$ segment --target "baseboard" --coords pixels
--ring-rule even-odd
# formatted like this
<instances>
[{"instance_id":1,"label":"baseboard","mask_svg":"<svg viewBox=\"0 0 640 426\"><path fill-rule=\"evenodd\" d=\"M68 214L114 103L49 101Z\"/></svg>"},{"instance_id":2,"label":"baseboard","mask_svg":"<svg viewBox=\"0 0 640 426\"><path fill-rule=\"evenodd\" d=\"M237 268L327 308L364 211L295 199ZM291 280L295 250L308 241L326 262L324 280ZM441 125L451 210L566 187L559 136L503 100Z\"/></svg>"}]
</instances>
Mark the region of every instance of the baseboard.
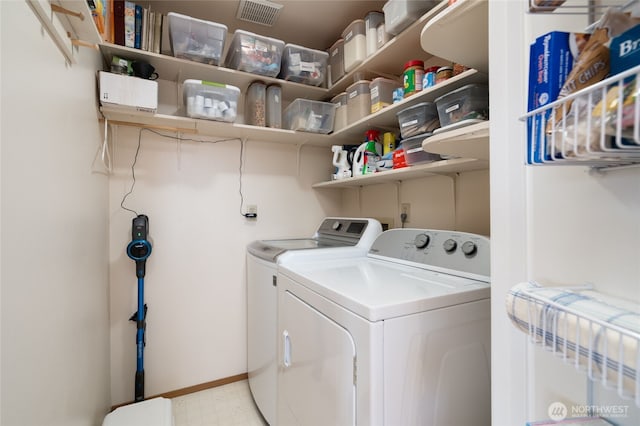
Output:
<instances>
[{"instance_id":1,"label":"baseboard","mask_svg":"<svg viewBox=\"0 0 640 426\"><path fill-rule=\"evenodd\" d=\"M248 373L243 373L238 375L228 377L192 386L147 397L144 399L150 399L158 397L173 398L186 395L208 389L248 379ZM134 401L131 401L112 406L111 411L115 410L116 408L134 403Z\"/></svg>"}]
</instances>

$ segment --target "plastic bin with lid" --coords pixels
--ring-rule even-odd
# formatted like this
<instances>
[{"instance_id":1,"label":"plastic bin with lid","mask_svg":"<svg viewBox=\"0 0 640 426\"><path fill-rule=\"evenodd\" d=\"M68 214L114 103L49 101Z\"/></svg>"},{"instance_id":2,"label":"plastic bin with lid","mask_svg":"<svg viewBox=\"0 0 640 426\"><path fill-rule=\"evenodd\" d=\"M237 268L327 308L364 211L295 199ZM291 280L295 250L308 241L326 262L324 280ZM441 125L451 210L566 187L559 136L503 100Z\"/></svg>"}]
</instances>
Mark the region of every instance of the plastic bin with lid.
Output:
<instances>
[{"instance_id":1,"label":"plastic bin with lid","mask_svg":"<svg viewBox=\"0 0 640 426\"><path fill-rule=\"evenodd\" d=\"M472 124L489 119L489 93L488 86L479 84L469 84L439 97L435 100L442 129L462 126Z\"/></svg>"},{"instance_id":2,"label":"plastic bin with lid","mask_svg":"<svg viewBox=\"0 0 640 426\"><path fill-rule=\"evenodd\" d=\"M387 33L395 35L400 33L418 19L429 10L438 4L438 1L426 0L390 0L384 4L383 9L385 16L385 26Z\"/></svg>"},{"instance_id":3,"label":"plastic bin with lid","mask_svg":"<svg viewBox=\"0 0 640 426\"><path fill-rule=\"evenodd\" d=\"M347 116L348 124L351 124L370 114L371 106L370 81L366 80L360 80L346 88L347 98Z\"/></svg>"},{"instance_id":4,"label":"plastic bin with lid","mask_svg":"<svg viewBox=\"0 0 640 426\"><path fill-rule=\"evenodd\" d=\"M402 84L395 80L379 77L372 80L370 84L370 92L371 106L370 112L374 113L393 103L393 91L398 88L402 87Z\"/></svg>"},{"instance_id":5,"label":"plastic bin with lid","mask_svg":"<svg viewBox=\"0 0 640 426\"><path fill-rule=\"evenodd\" d=\"M327 79L327 65L329 54L323 51L308 48L293 44L287 43L284 47L280 77L285 80L315 86L325 86Z\"/></svg>"},{"instance_id":6,"label":"plastic bin with lid","mask_svg":"<svg viewBox=\"0 0 640 426\"><path fill-rule=\"evenodd\" d=\"M439 115L435 103L427 102L423 102L401 110L397 114L398 121L402 138L408 138L420 134L431 132L440 127Z\"/></svg>"},{"instance_id":7,"label":"plastic bin with lid","mask_svg":"<svg viewBox=\"0 0 640 426\"><path fill-rule=\"evenodd\" d=\"M370 11L365 17L366 45L366 53L367 57L376 52L380 46L387 42L386 31L384 27L384 13L377 11Z\"/></svg>"},{"instance_id":8,"label":"plastic bin with lid","mask_svg":"<svg viewBox=\"0 0 640 426\"><path fill-rule=\"evenodd\" d=\"M340 38L330 47L328 52L329 54L328 62L329 72L329 85L331 86L343 77L345 73L344 66L344 39Z\"/></svg>"},{"instance_id":9,"label":"plastic bin with lid","mask_svg":"<svg viewBox=\"0 0 640 426\"><path fill-rule=\"evenodd\" d=\"M218 66L221 62L221 58L228 30L226 25L198 19L172 12L167 14L169 29L169 39L172 51L175 57Z\"/></svg>"},{"instance_id":10,"label":"plastic bin with lid","mask_svg":"<svg viewBox=\"0 0 640 426\"><path fill-rule=\"evenodd\" d=\"M251 73L272 77L277 77L280 71L282 54L285 44L283 41L273 38L259 35L249 32L241 30L236 30L231 41L225 60L226 67Z\"/></svg>"},{"instance_id":11,"label":"plastic bin with lid","mask_svg":"<svg viewBox=\"0 0 640 426\"><path fill-rule=\"evenodd\" d=\"M344 68L346 73L347 73L354 69L366 58L366 35L365 22L362 18L354 21L348 26L345 29L342 34L342 38L344 39Z\"/></svg>"},{"instance_id":12,"label":"plastic bin with lid","mask_svg":"<svg viewBox=\"0 0 640 426\"><path fill-rule=\"evenodd\" d=\"M337 131L347 126L348 122L347 111L347 92L343 92L331 98L331 102L336 106L334 121L333 132Z\"/></svg>"},{"instance_id":13,"label":"plastic bin with lid","mask_svg":"<svg viewBox=\"0 0 640 426\"><path fill-rule=\"evenodd\" d=\"M332 103L297 98L290 104L285 109L283 113L283 123L285 128L291 130L328 134L332 131L336 106Z\"/></svg>"},{"instance_id":14,"label":"plastic bin with lid","mask_svg":"<svg viewBox=\"0 0 640 426\"><path fill-rule=\"evenodd\" d=\"M190 79L183 82L183 97L186 108L186 112L187 116L194 118L206 119L229 122L234 122L236 118L238 99L240 95L240 89L234 86L220 83Z\"/></svg>"},{"instance_id":15,"label":"plastic bin with lid","mask_svg":"<svg viewBox=\"0 0 640 426\"><path fill-rule=\"evenodd\" d=\"M413 165L432 162L441 160L441 155L426 152L422 147L422 143L427 137L431 136L431 133L426 133L424 134L419 134L410 138L404 139L401 144L402 148L404 149L405 157L407 165Z\"/></svg>"},{"instance_id":16,"label":"plastic bin with lid","mask_svg":"<svg viewBox=\"0 0 640 426\"><path fill-rule=\"evenodd\" d=\"M282 88L276 84L272 84L267 87L266 92L266 126L272 128L282 128Z\"/></svg>"}]
</instances>

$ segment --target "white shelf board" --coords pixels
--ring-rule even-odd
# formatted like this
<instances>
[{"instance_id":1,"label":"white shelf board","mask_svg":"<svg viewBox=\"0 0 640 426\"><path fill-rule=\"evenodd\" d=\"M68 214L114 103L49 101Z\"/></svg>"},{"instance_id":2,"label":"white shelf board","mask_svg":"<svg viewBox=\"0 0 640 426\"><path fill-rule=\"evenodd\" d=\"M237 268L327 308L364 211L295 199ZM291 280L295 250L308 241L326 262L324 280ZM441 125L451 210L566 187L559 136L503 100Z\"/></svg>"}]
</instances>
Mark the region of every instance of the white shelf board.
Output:
<instances>
[{"instance_id":1,"label":"white shelf board","mask_svg":"<svg viewBox=\"0 0 640 426\"><path fill-rule=\"evenodd\" d=\"M97 45L103 41L98 31L95 26L91 12L86 0L55 0L56 3L65 8L72 11L81 13L83 17L82 19L74 16L65 15L65 16L74 32L78 40L90 44Z\"/></svg>"},{"instance_id":2,"label":"white shelf board","mask_svg":"<svg viewBox=\"0 0 640 426\"><path fill-rule=\"evenodd\" d=\"M113 124L137 127L145 127L167 132L188 134L206 137L223 138L237 138L289 144L304 144L326 146L331 146L331 138L327 135L314 133L262 127L217 121L197 119L186 117L134 111L111 106L102 106L100 110L104 118Z\"/></svg>"},{"instance_id":3,"label":"white shelf board","mask_svg":"<svg viewBox=\"0 0 640 426\"><path fill-rule=\"evenodd\" d=\"M436 134L424 140L422 144L423 150L430 153L485 160L489 160L490 156L489 120L484 122L473 124L468 126L462 127Z\"/></svg>"},{"instance_id":4,"label":"white shelf board","mask_svg":"<svg viewBox=\"0 0 640 426\"><path fill-rule=\"evenodd\" d=\"M403 72L403 67L406 62L416 59L427 60L433 57L433 52L425 52L420 45L420 33L425 24L436 16L447 7L448 0L443 0L403 31L390 40L373 54L365 59L362 63L352 70L347 73L330 88L330 94L334 96L339 93L345 91L348 86L354 83L354 78L356 74L364 72L375 75L400 76Z\"/></svg>"},{"instance_id":5,"label":"white shelf board","mask_svg":"<svg viewBox=\"0 0 640 426\"><path fill-rule=\"evenodd\" d=\"M238 87L244 94L251 82L259 80L269 84L279 84L282 88L283 98L292 100L298 98L314 100L325 100L328 96L328 89L288 81L235 70L223 67L200 63L170 56L108 43L104 43L99 46L108 64L113 56L121 57L132 60L143 60L149 62L155 69L161 79L182 83L187 79L193 79L210 81L232 85Z\"/></svg>"},{"instance_id":6,"label":"white shelf board","mask_svg":"<svg viewBox=\"0 0 640 426\"><path fill-rule=\"evenodd\" d=\"M489 165L488 161L464 158L458 159L442 160L436 162L411 166L404 168L385 171L359 177L355 177L338 180L317 183L311 186L314 188L343 188L356 187L368 185L401 181L419 178L431 175L444 174L488 169Z\"/></svg>"},{"instance_id":7,"label":"white shelf board","mask_svg":"<svg viewBox=\"0 0 640 426\"><path fill-rule=\"evenodd\" d=\"M488 59L488 1L482 0L458 0L435 17L426 22L420 34L420 44L423 50L437 56L451 60L487 73L489 68Z\"/></svg>"}]
</instances>

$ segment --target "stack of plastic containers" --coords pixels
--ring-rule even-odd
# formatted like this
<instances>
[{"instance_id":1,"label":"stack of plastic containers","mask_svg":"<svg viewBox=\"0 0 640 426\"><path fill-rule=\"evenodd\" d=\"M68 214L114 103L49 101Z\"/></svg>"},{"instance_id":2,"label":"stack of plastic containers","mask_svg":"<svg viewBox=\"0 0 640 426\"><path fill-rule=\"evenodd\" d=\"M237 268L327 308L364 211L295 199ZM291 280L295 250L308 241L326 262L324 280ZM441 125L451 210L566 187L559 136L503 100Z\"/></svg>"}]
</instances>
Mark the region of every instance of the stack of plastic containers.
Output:
<instances>
[{"instance_id":1,"label":"stack of plastic containers","mask_svg":"<svg viewBox=\"0 0 640 426\"><path fill-rule=\"evenodd\" d=\"M208 21L198 19L171 12L168 15L170 45L174 56L180 58L213 65L219 65L228 29L225 25Z\"/></svg>"},{"instance_id":2,"label":"stack of plastic containers","mask_svg":"<svg viewBox=\"0 0 640 426\"><path fill-rule=\"evenodd\" d=\"M283 41L276 39L259 35L241 30L235 30L225 61L225 65L229 68L256 74L273 77L277 77L280 71L282 54L285 44Z\"/></svg>"}]
</instances>

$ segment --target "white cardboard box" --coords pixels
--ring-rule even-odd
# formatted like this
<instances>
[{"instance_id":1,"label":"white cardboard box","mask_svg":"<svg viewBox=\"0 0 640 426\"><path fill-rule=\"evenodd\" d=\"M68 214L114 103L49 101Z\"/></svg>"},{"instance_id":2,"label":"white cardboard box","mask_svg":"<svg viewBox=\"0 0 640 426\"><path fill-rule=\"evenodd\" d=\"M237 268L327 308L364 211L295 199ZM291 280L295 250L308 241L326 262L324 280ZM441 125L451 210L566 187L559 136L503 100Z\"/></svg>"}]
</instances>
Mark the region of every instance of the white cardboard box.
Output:
<instances>
[{"instance_id":1,"label":"white cardboard box","mask_svg":"<svg viewBox=\"0 0 640 426\"><path fill-rule=\"evenodd\" d=\"M158 99L158 82L131 76L117 74L103 71L99 71L99 98L101 105L117 106L132 110L149 112L154 113L157 111Z\"/></svg>"}]
</instances>

